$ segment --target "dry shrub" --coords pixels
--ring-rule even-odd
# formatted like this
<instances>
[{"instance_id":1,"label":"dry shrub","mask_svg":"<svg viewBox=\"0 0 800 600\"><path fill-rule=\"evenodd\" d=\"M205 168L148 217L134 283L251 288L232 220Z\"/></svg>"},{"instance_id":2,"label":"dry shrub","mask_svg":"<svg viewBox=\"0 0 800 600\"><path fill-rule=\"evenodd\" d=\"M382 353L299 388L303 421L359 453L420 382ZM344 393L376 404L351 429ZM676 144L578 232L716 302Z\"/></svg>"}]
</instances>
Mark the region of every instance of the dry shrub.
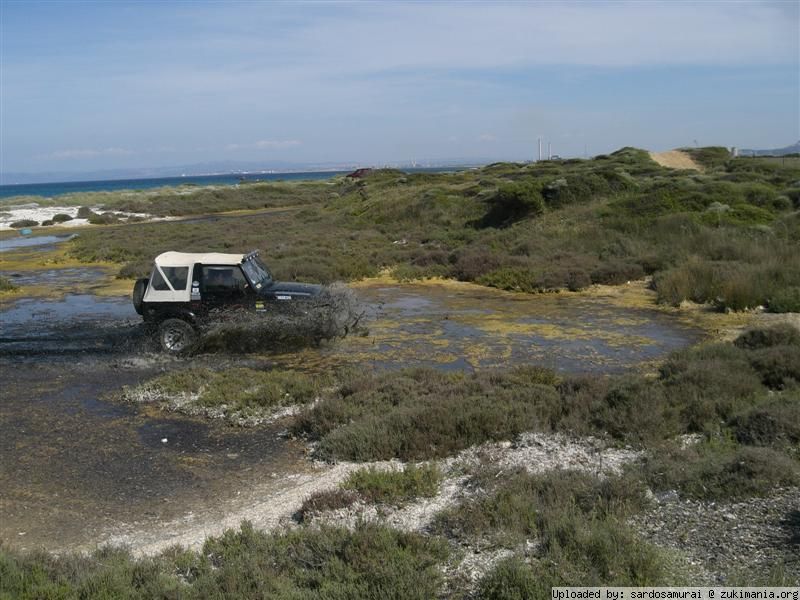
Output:
<instances>
[{"instance_id":1,"label":"dry shrub","mask_svg":"<svg viewBox=\"0 0 800 600\"><path fill-rule=\"evenodd\" d=\"M358 501L359 497L357 492L336 487L338 488L316 492L306 499L298 510L293 516L299 522L303 523L308 522L313 519L313 516L317 513L348 508Z\"/></svg>"}]
</instances>

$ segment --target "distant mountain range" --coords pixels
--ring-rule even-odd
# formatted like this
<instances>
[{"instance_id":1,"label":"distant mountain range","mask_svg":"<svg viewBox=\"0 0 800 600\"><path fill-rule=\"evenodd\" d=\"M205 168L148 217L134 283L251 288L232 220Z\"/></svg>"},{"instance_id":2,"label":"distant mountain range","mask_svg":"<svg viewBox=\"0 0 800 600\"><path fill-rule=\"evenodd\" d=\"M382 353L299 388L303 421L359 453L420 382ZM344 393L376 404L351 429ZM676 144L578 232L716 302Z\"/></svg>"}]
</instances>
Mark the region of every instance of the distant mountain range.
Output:
<instances>
[{"instance_id":1,"label":"distant mountain range","mask_svg":"<svg viewBox=\"0 0 800 600\"><path fill-rule=\"evenodd\" d=\"M763 149L759 150L751 149L739 149L739 155L746 156L763 156L767 155L776 156L781 156L789 154L800 153L800 140L794 144L783 148L773 149Z\"/></svg>"},{"instance_id":2,"label":"distant mountain range","mask_svg":"<svg viewBox=\"0 0 800 600\"><path fill-rule=\"evenodd\" d=\"M275 173L341 171L354 169L367 166L374 167L392 167L396 168L473 166L490 163L491 159L482 160L453 158L455 159L435 159L413 162L382 164L368 164L352 162L297 163L285 162L271 162L267 164L258 162L224 161L208 162L166 167L110 169L78 172L66 171L36 172L5 172L0 174L0 185L27 184L59 182L97 181L138 179L247 173Z\"/></svg>"}]
</instances>

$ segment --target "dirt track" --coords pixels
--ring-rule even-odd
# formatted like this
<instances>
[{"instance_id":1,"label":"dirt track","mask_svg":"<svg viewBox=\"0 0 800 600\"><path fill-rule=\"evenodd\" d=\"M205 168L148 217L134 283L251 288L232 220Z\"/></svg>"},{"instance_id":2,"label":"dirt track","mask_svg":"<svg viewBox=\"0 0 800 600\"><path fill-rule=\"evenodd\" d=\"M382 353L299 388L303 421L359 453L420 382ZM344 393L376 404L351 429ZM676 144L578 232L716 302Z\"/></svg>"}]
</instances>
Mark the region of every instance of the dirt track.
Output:
<instances>
[{"instance_id":1,"label":"dirt track","mask_svg":"<svg viewBox=\"0 0 800 600\"><path fill-rule=\"evenodd\" d=\"M692 159L690 155L685 152L678 150L672 150L663 152L650 152L650 157L661 166L677 169L690 169L699 171L703 171L702 167Z\"/></svg>"}]
</instances>

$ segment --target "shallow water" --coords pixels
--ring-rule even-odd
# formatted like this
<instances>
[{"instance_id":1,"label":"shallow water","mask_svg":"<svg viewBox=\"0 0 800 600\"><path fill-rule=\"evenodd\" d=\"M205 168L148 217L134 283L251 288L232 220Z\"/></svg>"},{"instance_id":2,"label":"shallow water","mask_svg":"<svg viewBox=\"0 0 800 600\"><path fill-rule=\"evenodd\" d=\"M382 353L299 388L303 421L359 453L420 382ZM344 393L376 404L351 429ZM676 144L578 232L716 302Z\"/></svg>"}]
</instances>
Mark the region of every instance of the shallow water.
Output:
<instances>
[{"instance_id":1,"label":"shallow water","mask_svg":"<svg viewBox=\"0 0 800 600\"><path fill-rule=\"evenodd\" d=\"M418 366L463 370L506 367L517 364L537 363L563 372L619 372L642 362L659 358L672 351L698 341L702 334L655 310L616 307L609 298L594 298L563 294L539 295L511 294L467 284L373 285L359 286L358 293L366 305L369 334L365 337L351 337L319 349L308 349L276 358L279 363L311 370L352 364L391 369Z\"/></svg>"},{"instance_id":2,"label":"shallow water","mask_svg":"<svg viewBox=\"0 0 800 600\"><path fill-rule=\"evenodd\" d=\"M158 372L158 359L132 365L82 357L66 367L41 362L18 368L6 358L0 358L4 384L0 394L0 518L0 539L21 548L91 548L110 531L146 527L211 507L217 507L251 481L302 468L303 452L300 444L280 438L281 426L252 429L232 428L219 423L160 413L149 414L134 407L111 403L104 399L105 392L123 385L134 384Z\"/></svg>"},{"instance_id":3,"label":"shallow water","mask_svg":"<svg viewBox=\"0 0 800 600\"><path fill-rule=\"evenodd\" d=\"M18 249L42 246L49 247L69 240L76 236L74 234L69 234L65 235L53 236L48 235L40 236L23 236L11 238L7 238L0 240L0 252L5 252Z\"/></svg>"},{"instance_id":4,"label":"shallow water","mask_svg":"<svg viewBox=\"0 0 800 600\"><path fill-rule=\"evenodd\" d=\"M93 542L113 532L157 527L164 520L189 518L197 511L218 510L256 482L281 481L307 466L303 445L281 437L282 424L248 429L112 402L107 394L167 371L192 366L278 366L318 371L351 364L365 370L422 366L466 370L536 363L564 371L617 372L700 339L701 334L656 311L617 307L610 299L565 295L534 296L504 293L469 285L389 285L372 283L356 288L365 308L368 334L290 353L238 356L211 354L175 360L146 350L152 348L128 299L66 293L59 299L19 299L0 312L0 503L0 538L18 547L90 548ZM71 269L53 269L19 274L69 291L79 276Z\"/></svg>"},{"instance_id":5,"label":"shallow water","mask_svg":"<svg viewBox=\"0 0 800 600\"><path fill-rule=\"evenodd\" d=\"M128 298L102 298L87 294L68 294L58 299L21 299L0 312L0 355L21 360L25 357L40 356L53 360L72 354L128 352L144 348L145 334L140 318L135 312Z\"/></svg>"},{"instance_id":6,"label":"shallow water","mask_svg":"<svg viewBox=\"0 0 800 600\"><path fill-rule=\"evenodd\" d=\"M107 269L98 267L75 267L71 268L46 269L18 272L7 270L0 270L0 275L7 277L13 283L18 286L42 285L49 286L58 286L62 288L76 286L84 286L98 283L101 279L107 275Z\"/></svg>"}]
</instances>

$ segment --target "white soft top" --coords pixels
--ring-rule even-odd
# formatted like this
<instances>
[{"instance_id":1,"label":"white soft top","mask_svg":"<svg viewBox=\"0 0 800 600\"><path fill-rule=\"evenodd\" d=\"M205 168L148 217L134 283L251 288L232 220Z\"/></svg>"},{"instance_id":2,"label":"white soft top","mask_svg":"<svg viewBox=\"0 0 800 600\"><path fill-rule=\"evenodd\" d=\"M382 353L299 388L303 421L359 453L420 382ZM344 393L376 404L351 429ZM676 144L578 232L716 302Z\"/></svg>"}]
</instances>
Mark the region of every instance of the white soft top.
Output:
<instances>
[{"instance_id":1,"label":"white soft top","mask_svg":"<svg viewBox=\"0 0 800 600\"><path fill-rule=\"evenodd\" d=\"M144 302L189 302L191 298L191 289L196 287L192 279L192 268L195 264L232 266L240 264L246 255L242 254L207 253L185 253L170 251L158 255L155 259L155 267L151 279L151 283L158 272L160 282L157 290L155 285L148 285L144 297Z\"/></svg>"},{"instance_id":2,"label":"white soft top","mask_svg":"<svg viewBox=\"0 0 800 600\"><path fill-rule=\"evenodd\" d=\"M236 265L240 264L245 256L244 254L206 253L185 253L170 251L159 255L154 259L157 266L164 267L168 266L171 267L186 266L190 267L197 263L212 265Z\"/></svg>"}]
</instances>

